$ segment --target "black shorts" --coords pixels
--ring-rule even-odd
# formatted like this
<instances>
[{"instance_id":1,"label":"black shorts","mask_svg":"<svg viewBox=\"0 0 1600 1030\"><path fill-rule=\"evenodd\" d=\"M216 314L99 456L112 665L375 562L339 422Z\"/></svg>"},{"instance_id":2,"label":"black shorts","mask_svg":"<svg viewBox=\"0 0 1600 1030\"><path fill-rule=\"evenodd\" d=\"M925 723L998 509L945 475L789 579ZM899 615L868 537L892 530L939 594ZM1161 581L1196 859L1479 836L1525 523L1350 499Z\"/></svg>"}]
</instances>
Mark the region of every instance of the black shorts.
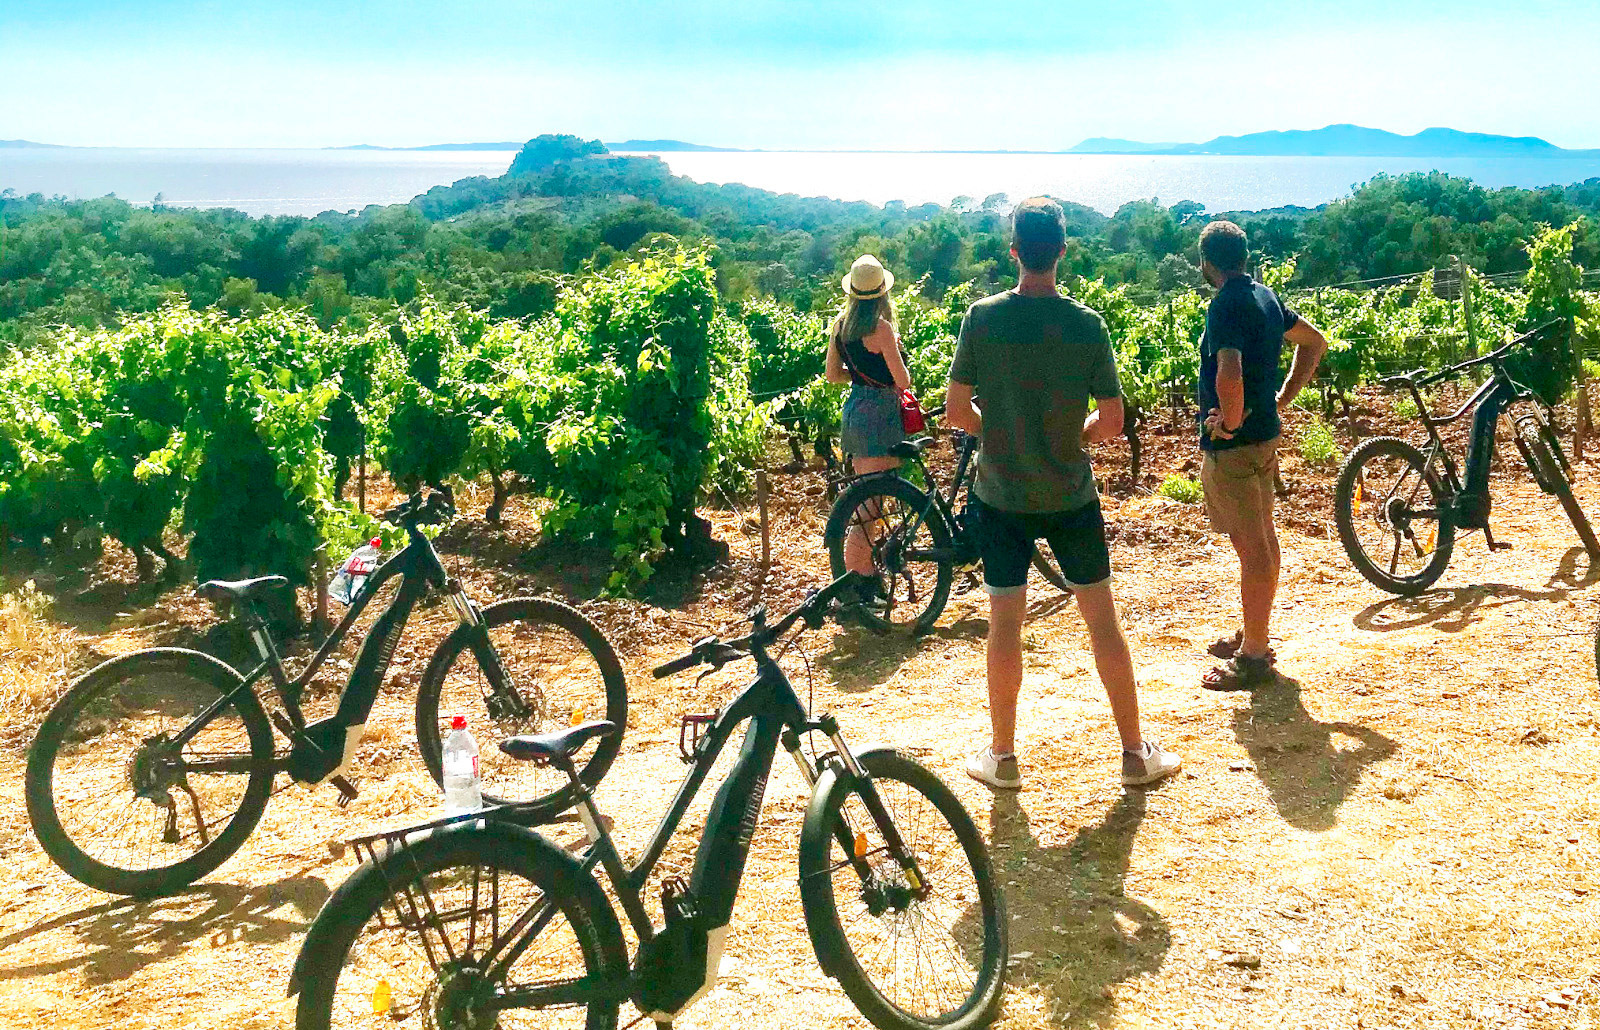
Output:
<instances>
[{"instance_id":1,"label":"black shorts","mask_svg":"<svg viewBox=\"0 0 1600 1030\"><path fill-rule=\"evenodd\" d=\"M1017 513L994 509L973 496L970 503L976 518L976 536L984 567L984 586L991 595L1003 595L1023 589L1033 556L1036 539L1047 540L1066 580L1075 586L1091 586L1108 580L1111 572L1102 511L1098 499L1077 509L1046 513Z\"/></svg>"}]
</instances>

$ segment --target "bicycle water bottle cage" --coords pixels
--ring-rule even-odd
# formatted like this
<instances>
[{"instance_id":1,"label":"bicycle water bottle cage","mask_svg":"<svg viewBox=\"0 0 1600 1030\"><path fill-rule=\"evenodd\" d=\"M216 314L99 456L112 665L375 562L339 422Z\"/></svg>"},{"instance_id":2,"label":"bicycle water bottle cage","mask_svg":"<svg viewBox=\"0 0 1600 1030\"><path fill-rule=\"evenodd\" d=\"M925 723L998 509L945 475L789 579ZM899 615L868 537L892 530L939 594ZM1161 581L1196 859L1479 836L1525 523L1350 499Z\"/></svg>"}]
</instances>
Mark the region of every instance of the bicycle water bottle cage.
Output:
<instances>
[{"instance_id":1,"label":"bicycle water bottle cage","mask_svg":"<svg viewBox=\"0 0 1600 1030\"><path fill-rule=\"evenodd\" d=\"M704 734L704 730L716 721L718 712L698 714L684 714L681 718L679 747L681 760L687 764L692 764L696 759Z\"/></svg>"}]
</instances>

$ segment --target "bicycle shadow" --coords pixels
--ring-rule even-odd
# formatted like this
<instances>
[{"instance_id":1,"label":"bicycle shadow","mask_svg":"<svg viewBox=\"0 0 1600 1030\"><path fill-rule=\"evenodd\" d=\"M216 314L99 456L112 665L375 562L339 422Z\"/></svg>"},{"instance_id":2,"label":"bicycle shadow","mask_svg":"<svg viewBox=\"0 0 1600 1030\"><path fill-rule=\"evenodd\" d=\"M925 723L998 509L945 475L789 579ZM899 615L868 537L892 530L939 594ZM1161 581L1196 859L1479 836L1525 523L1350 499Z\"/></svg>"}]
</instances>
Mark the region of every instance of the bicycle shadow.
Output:
<instances>
[{"instance_id":1,"label":"bicycle shadow","mask_svg":"<svg viewBox=\"0 0 1600 1030\"><path fill-rule=\"evenodd\" d=\"M1430 590L1410 597L1394 597L1369 605L1352 619L1355 628L1376 632L1388 632L1431 625L1445 632L1458 632L1473 624L1484 610L1520 602L1557 602L1567 600L1572 594L1600 583L1600 563L1589 558L1585 549L1581 545L1568 548L1542 590L1497 582Z\"/></svg>"},{"instance_id":2,"label":"bicycle shadow","mask_svg":"<svg viewBox=\"0 0 1600 1030\"><path fill-rule=\"evenodd\" d=\"M962 611L953 622L935 626L929 633L913 637L899 632L881 635L856 627L835 635L826 651L814 659L818 668L826 671L839 690L846 693L861 693L884 682L910 660L939 642L985 642L989 628L989 619L968 608ZM1027 620L1032 621L1055 613L1074 603L1070 594L1042 597L1029 602Z\"/></svg>"},{"instance_id":3,"label":"bicycle shadow","mask_svg":"<svg viewBox=\"0 0 1600 1030\"><path fill-rule=\"evenodd\" d=\"M1255 770L1282 818L1296 828L1317 831L1332 829L1337 820L1337 811L1367 766L1392 756L1397 747L1395 741L1365 726L1346 722L1319 722L1303 705L1301 683L1278 673L1275 684L1252 691L1249 707L1236 709L1232 719L1235 736L1248 753ZM1335 735L1355 741L1351 749L1335 747Z\"/></svg>"},{"instance_id":4,"label":"bicycle shadow","mask_svg":"<svg viewBox=\"0 0 1600 1030\"><path fill-rule=\"evenodd\" d=\"M1046 995L1052 1025L1101 1027L1114 1021L1116 1011L1108 987L1159 969L1171 944L1171 931L1164 917L1149 905L1124 893L1124 883L1135 840L1147 810L1144 790L1126 790L1097 824L1080 828L1069 842L1045 846L1033 834L1027 813L1015 793L997 792L991 810L990 840L997 876L1005 889L1010 933L1011 977L1032 983Z\"/></svg>"},{"instance_id":5,"label":"bicycle shadow","mask_svg":"<svg viewBox=\"0 0 1600 1030\"><path fill-rule=\"evenodd\" d=\"M0 981L23 979L79 969L90 986L121 980L154 963L181 956L187 947L206 937L214 948L232 943L273 944L304 932L331 892L324 879L300 873L267 885L251 887L224 883L201 884L164 898L150 900L120 899L73 911L0 937L0 955L38 936L64 930L78 939L78 949L51 947L47 958L14 965L0 963ZM285 905L292 907L294 917L278 913Z\"/></svg>"}]
</instances>

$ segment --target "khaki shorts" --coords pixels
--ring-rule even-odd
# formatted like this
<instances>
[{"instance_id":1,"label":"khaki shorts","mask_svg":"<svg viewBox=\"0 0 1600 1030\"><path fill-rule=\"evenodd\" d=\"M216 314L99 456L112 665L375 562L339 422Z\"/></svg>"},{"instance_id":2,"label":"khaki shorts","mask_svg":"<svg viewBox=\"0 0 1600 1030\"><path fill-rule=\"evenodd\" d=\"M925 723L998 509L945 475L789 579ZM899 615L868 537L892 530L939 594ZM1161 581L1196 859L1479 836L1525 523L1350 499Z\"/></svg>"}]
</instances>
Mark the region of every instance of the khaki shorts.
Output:
<instances>
[{"instance_id":1,"label":"khaki shorts","mask_svg":"<svg viewBox=\"0 0 1600 1030\"><path fill-rule=\"evenodd\" d=\"M1220 451L1205 452L1201 473L1201 484L1212 530L1219 533L1248 532L1272 520L1279 438Z\"/></svg>"}]
</instances>

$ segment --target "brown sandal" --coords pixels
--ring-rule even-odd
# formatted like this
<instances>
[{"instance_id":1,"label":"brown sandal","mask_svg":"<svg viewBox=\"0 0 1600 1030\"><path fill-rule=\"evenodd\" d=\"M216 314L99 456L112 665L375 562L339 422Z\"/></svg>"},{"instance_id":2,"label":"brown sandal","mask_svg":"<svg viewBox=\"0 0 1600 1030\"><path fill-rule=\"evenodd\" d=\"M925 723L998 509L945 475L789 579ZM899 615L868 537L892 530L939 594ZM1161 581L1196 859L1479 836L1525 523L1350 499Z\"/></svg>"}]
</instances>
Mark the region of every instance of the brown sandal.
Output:
<instances>
[{"instance_id":1,"label":"brown sandal","mask_svg":"<svg viewBox=\"0 0 1600 1030\"><path fill-rule=\"evenodd\" d=\"M1207 648L1207 652L1214 657L1226 660L1235 657L1239 652L1242 642L1243 635L1242 630L1238 630L1232 637L1219 638ZM1276 659L1275 650L1269 646L1264 658L1268 663L1275 663Z\"/></svg>"},{"instance_id":2,"label":"brown sandal","mask_svg":"<svg viewBox=\"0 0 1600 1030\"><path fill-rule=\"evenodd\" d=\"M1219 691L1246 691L1273 684L1277 679L1271 663L1267 658L1253 658L1237 654L1207 671L1203 676L1201 684L1205 689Z\"/></svg>"}]
</instances>

